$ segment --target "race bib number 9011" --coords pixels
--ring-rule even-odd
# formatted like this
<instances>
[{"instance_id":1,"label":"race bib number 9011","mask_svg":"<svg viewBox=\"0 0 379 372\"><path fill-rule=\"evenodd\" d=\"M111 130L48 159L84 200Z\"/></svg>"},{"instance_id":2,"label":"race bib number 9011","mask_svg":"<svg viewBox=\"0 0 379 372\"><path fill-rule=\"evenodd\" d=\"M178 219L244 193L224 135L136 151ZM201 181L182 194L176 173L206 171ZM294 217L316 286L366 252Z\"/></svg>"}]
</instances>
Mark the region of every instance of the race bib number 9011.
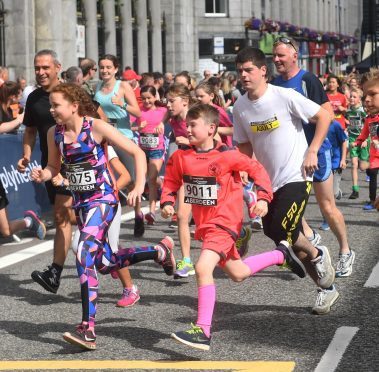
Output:
<instances>
[{"instance_id":1,"label":"race bib number 9011","mask_svg":"<svg viewBox=\"0 0 379 372\"><path fill-rule=\"evenodd\" d=\"M183 178L185 195L184 200L185 203L206 206L217 206L217 185L215 177L203 177L184 175Z\"/></svg>"},{"instance_id":2,"label":"race bib number 9011","mask_svg":"<svg viewBox=\"0 0 379 372\"><path fill-rule=\"evenodd\" d=\"M76 164L66 164L67 169L66 174L67 178L69 182L69 189L73 192L86 192L95 190L97 187L95 172L92 167L89 163L80 163Z\"/></svg>"}]
</instances>

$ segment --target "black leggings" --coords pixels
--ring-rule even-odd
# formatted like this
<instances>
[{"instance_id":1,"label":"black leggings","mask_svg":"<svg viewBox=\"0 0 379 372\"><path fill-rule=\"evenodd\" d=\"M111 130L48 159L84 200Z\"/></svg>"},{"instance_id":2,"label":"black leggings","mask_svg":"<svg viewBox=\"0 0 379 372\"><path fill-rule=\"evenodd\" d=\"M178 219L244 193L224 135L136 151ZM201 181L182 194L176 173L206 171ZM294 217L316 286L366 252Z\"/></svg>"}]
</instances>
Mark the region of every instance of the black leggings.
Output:
<instances>
[{"instance_id":1,"label":"black leggings","mask_svg":"<svg viewBox=\"0 0 379 372\"><path fill-rule=\"evenodd\" d=\"M366 170L366 174L370 177L369 186L369 196L371 202L375 201L377 192L377 177L379 168L371 168Z\"/></svg>"}]
</instances>

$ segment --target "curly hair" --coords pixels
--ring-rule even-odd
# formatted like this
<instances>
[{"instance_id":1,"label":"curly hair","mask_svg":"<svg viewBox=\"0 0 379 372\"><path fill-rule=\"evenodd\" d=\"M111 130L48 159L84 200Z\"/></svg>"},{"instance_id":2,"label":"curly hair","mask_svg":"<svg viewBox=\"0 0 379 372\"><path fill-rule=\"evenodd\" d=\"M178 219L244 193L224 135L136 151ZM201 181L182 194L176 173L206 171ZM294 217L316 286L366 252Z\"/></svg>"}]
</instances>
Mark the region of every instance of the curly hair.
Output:
<instances>
[{"instance_id":1,"label":"curly hair","mask_svg":"<svg viewBox=\"0 0 379 372\"><path fill-rule=\"evenodd\" d=\"M79 103L78 114L81 116L86 116L97 117L96 108L91 98L85 90L81 87L75 84L71 83L62 83L53 88L52 93L61 93L64 99L72 103Z\"/></svg>"}]
</instances>

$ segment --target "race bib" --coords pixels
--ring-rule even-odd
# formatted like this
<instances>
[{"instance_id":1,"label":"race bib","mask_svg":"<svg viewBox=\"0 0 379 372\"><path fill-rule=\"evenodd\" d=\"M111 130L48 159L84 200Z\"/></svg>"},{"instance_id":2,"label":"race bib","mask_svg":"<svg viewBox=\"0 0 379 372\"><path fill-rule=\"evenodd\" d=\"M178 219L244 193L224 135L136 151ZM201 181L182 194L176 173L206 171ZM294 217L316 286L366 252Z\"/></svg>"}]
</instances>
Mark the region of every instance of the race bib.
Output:
<instances>
[{"instance_id":1,"label":"race bib","mask_svg":"<svg viewBox=\"0 0 379 372\"><path fill-rule=\"evenodd\" d=\"M251 131L254 133L271 131L275 129L279 128L280 124L279 121L275 115L274 117L264 121L258 122L250 122Z\"/></svg>"},{"instance_id":2,"label":"race bib","mask_svg":"<svg viewBox=\"0 0 379 372\"><path fill-rule=\"evenodd\" d=\"M66 164L66 176L69 182L69 190L73 192L88 192L97 189L97 185L96 181L95 172L92 167L89 163L79 163L77 164Z\"/></svg>"},{"instance_id":3,"label":"race bib","mask_svg":"<svg viewBox=\"0 0 379 372\"><path fill-rule=\"evenodd\" d=\"M349 125L351 128L352 129L357 129L361 130L363 126L363 123L360 116L358 115L354 116L350 116L349 119Z\"/></svg>"},{"instance_id":4,"label":"race bib","mask_svg":"<svg viewBox=\"0 0 379 372\"><path fill-rule=\"evenodd\" d=\"M183 177L185 195L184 200L185 203L206 206L217 206L217 185L215 177L201 177L185 175Z\"/></svg>"},{"instance_id":5,"label":"race bib","mask_svg":"<svg viewBox=\"0 0 379 372\"><path fill-rule=\"evenodd\" d=\"M158 134L141 133L140 136L140 144L142 148L150 149L154 149L158 147L159 145L159 138Z\"/></svg>"},{"instance_id":6,"label":"race bib","mask_svg":"<svg viewBox=\"0 0 379 372\"><path fill-rule=\"evenodd\" d=\"M371 122L369 126L369 129L370 135L372 138L377 137L377 133L379 124L379 122Z\"/></svg>"}]
</instances>

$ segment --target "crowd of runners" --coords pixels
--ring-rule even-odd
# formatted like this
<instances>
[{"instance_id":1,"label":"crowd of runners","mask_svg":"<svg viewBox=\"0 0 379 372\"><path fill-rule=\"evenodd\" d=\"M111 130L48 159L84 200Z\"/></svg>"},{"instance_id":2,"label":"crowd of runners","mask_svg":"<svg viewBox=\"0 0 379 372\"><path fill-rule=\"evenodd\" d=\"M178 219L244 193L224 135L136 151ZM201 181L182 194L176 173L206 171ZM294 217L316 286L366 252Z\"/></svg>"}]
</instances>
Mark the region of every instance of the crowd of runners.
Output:
<instances>
[{"instance_id":1,"label":"crowd of runners","mask_svg":"<svg viewBox=\"0 0 379 372\"><path fill-rule=\"evenodd\" d=\"M53 209L56 230L52 263L43 271L36 270L30 276L48 292L57 293L66 258L71 246L75 254L82 305L82 318L76 329L63 335L66 341L85 349L96 349L95 321L98 297L98 273L109 274L120 280L124 289L117 306L128 307L139 301L141 295L127 267L151 259L162 267L165 274L178 279L196 275L198 290L198 318L189 328L170 335L179 342L198 349L210 350L213 312L216 300L216 288L212 273L217 265L234 281L239 282L272 265L286 267L302 279L308 274L315 283L316 300L311 312L315 314L327 314L340 296L334 279L352 275L356 252L350 248L344 217L336 205L336 198L361 199L364 212L379 211L379 200L376 195L379 164L379 71L373 70L362 76L354 73L341 79L333 74L319 77L298 67L298 44L292 38L280 37L274 42L273 56L277 76L270 76L265 54L257 48L247 47L239 51L235 61L236 71L213 75L207 70L199 83L186 70L178 73L137 73L129 67L122 68L114 55L105 55L97 62L87 58L63 71L55 51L39 50L34 59L36 83L34 87L21 87L20 83L3 79L0 89L1 115L0 133L9 133L24 125L22 156L17 165L20 173L27 171L37 135L39 136L42 168L34 168L29 176L34 182L44 183ZM157 221L157 213L168 220L174 234L178 234L179 248L175 250L173 238L164 235L158 244L125 248L120 245L121 201L134 208L134 238L141 238L149 226L165 222ZM3 236L10 236L23 229L30 229L40 240L45 238L46 226L34 211L26 211L24 219L9 221L6 210L8 203L4 188L0 187L0 231ZM261 231L273 241L273 249L257 255L247 256L252 230ZM309 226L304 216L308 199L313 189L324 220L321 226ZM338 241L339 255L337 262L333 263L327 247L323 245L318 229L332 231ZM351 162L351 195L343 196L340 187L341 174ZM362 195L359 186L359 171L366 171L370 194ZM191 260L191 239L201 241L201 254L195 263ZM141 210L141 202L148 199L149 212L144 215ZM245 207L250 220L244 223ZM76 232L72 240L72 227L76 225ZM98 70L99 82L93 83Z\"/></svg>"}]
</instances>

